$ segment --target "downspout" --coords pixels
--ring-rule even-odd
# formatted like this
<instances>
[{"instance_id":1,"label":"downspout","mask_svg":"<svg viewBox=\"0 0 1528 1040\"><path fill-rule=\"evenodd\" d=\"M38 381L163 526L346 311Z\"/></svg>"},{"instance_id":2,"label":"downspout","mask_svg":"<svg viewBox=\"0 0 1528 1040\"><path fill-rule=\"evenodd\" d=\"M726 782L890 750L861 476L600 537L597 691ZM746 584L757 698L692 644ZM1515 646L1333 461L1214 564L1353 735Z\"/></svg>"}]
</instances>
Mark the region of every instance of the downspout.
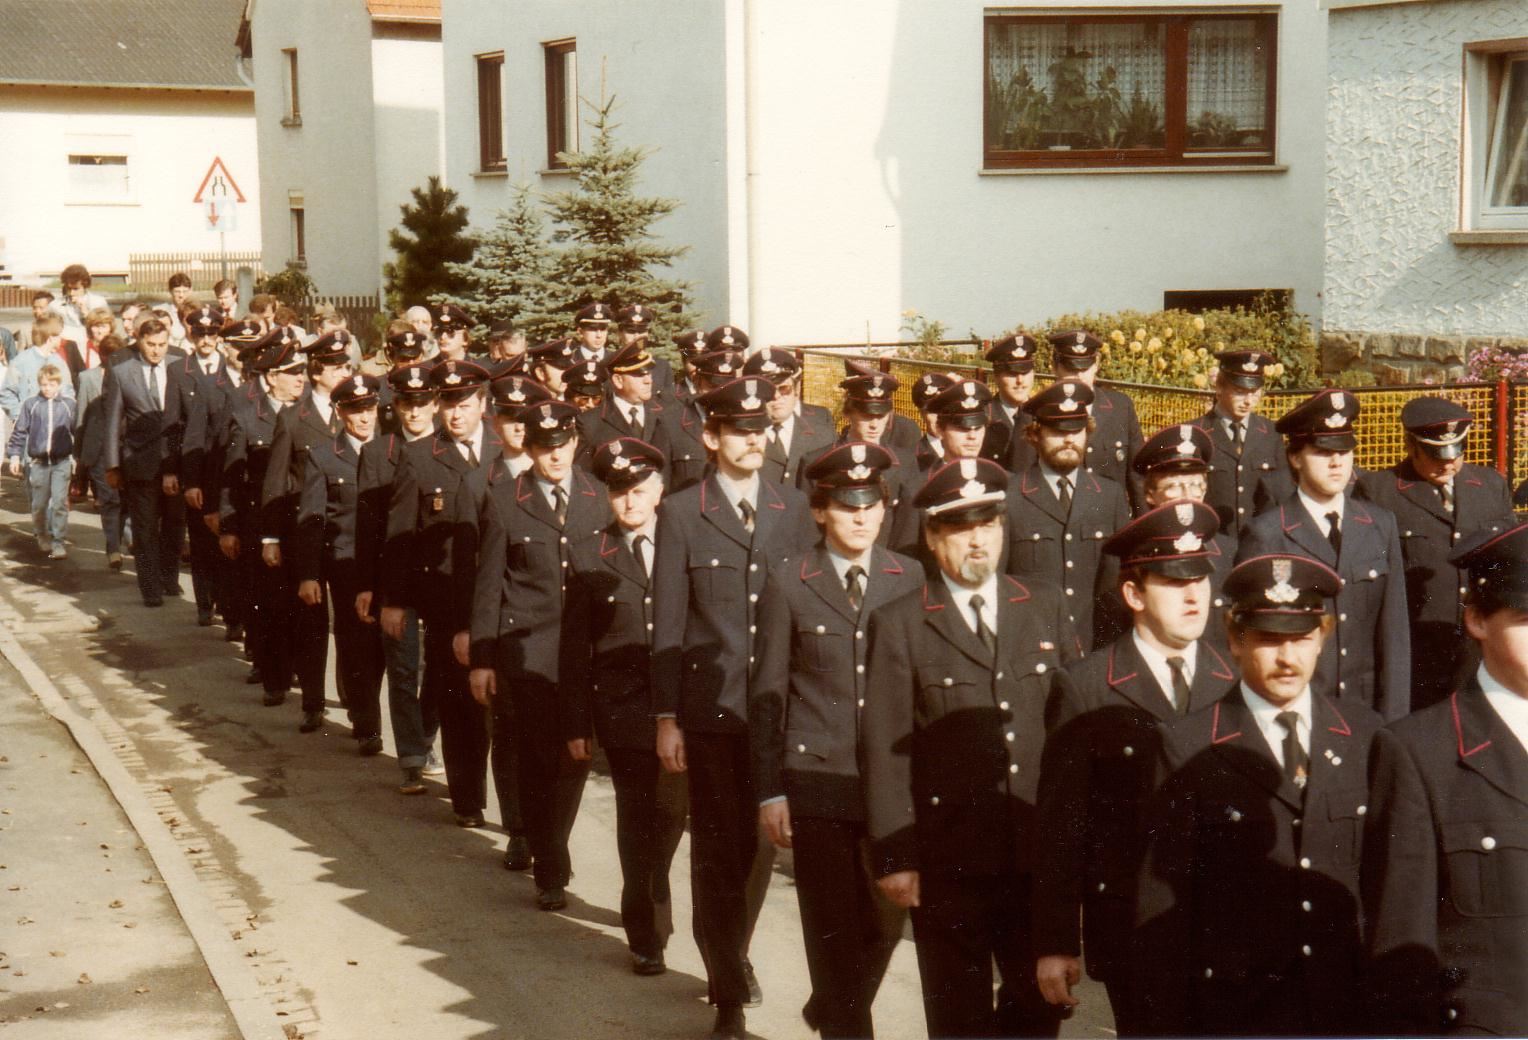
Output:
<instances>
[{"instance_id":1,"label":"downspout","mask_svg":"<svg viewBox=\"0 0 1528 1040\"><path fill-rule=\"evenodd\" d=\"M724 122L727 246L727 312L718 321L739 325L752 333L757 284L755 272L756 209L753 198L754 121L754 0L729 0L724 10L724 47L725 53Z\"/></svg>"}]
</instances>

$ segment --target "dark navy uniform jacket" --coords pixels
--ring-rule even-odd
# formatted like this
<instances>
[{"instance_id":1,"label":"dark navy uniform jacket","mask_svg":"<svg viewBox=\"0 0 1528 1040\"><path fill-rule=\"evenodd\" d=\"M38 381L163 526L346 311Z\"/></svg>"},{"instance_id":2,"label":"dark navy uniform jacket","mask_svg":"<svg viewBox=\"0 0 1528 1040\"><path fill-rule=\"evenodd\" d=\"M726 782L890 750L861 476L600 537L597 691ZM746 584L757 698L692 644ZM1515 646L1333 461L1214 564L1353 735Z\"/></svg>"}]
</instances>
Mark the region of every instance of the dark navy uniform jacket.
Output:
<instances>
[{"instance_id":1,"label":"dark navy uniform jacket","mask_svg":"<svg viewBox=\"0 0 1528 1040\"><path fill-rule=\"evenodd\" d=\"M1127 491L1129 505L1134 509L1142 503L1141 479L1129 465L1145 441L1132 400L1125 394L1098 384L1094 388L1095 399L1090 411L1096 427L1088 436L1084 466L1096 474L1118 484Z\"/></svg>"},{"instance_id":2,"label":"dark navy uniform jacket","mask_svg":"<svg viewBox=\"0 0 1528 1040\"><path fill-rule=\"evenodd\" d=\"M802 485L801 472L824 451L833 446L836 439L831 414L822 406L802 405L801 412L794 417L789 453L782 452L772 443L766 452L765 461L761 474L765 480L797 486Z\"/></svg>"},{"instance_id":3,"label":"dark navy uniform jacket","mask_svg":"<svg viewBox=\"0 0 1528 1040\"><path fill-rule=\"evenodd\" d=\"M290 547L293 557L294 573L298 580L316 580L325 575L324 562L355 559L356 545L360 455L342 430L327 443L306 448L308 457L302 467L304 481Z\"/></svg>"},{"instance_id":4,"label":"dark navy uniform jacket","mask_svg":"<svg viewBox=\"0 0 1528 1040\"><path fill-rule=\"evenodd\" d=\"M1247 418L1242 453L1238 456L1221 416L1213 409L1194 423L1210 434L1213 445L1206 503L1215 508L1221 520L1221 533L1228 538L1234 553L1241 532L1263 506L1284 501L1296 488L1288 466L1283 437L1277 433L1272 422L1255 413Z\"/></svg>"},{"instance_id":5,"label":"dark navy uniform jacket","mask_svg":"<svg viewBox=\"0 0 1528 1040\"><path fill-rule=\"evenodd\" d=\"M223 476L219 490L220 532L236 534L244 547L256 544L260 541L260 497L277 429L277 417L265 393L253 393L245 405L235 404L230 410L227 448L224 454Z\"/></svg>"}]
</instances>

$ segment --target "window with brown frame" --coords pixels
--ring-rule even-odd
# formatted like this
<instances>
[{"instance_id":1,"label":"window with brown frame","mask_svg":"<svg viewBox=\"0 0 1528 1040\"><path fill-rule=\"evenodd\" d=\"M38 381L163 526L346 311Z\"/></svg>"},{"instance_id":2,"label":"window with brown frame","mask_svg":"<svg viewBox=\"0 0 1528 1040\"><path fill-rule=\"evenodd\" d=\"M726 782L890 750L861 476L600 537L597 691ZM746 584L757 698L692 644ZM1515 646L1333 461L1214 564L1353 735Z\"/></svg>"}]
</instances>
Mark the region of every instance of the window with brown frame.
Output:
<instances>
[{"instance_id":1,"label":"window with brown frame","mask_svg":"<svg viewBox=\"0 0 1528 1040\"><path fill-rule=\"evenodd\" d=\"M504 171L507 166L504 148L502 89L503 52L481 56L476 57L478 96L478 125L480 149L480 171L487 172Z\"/></svg>"},{"instance_id":2,"label":"window with brown frame","mask_svg":"<svg viewBox=\"0 0 1528 1040\"><path fill-rule=\"evenodd\" d=\"M984 70L984 167L992 169L1271 164L1275 155L1277 13L1196 13L989 15L986 19Z\"/></svg>"},{"instance_id":3,"label":"window with brown frame","mask_svg":"<svg viewBox=\"0 0 1528 1040\"><path fill-rule=\"evenodd\" d=\"M559 153L578 152L578 110L576 44L572 39L544 44L547 118L547 169L567 169L567 163L559 158Z\"/></svg>"},{"instance_id":4,"label":"window with brown frame","mask_svg":"<svg viewBox=\"0 0 1528 1040\"><path fill-rule=\"evenodd\" d=\"M294 47L282 50L285 65L283 82L285 110L281 124L288 126L301 126L301 110L299 90L298 53Z\"/></svg>"}]
</instances>

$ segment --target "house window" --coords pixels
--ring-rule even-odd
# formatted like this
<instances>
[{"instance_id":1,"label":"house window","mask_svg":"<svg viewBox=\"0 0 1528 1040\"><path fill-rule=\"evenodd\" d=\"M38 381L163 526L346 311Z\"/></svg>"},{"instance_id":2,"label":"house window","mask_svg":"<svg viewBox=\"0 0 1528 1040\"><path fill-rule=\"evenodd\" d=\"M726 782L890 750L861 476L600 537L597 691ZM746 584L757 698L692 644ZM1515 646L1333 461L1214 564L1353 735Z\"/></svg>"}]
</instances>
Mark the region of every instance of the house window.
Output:
<instances>
[{"instance_id":1,"label":"house window","mask_svg":"<svg viewBox=\"0 0 1528 1040\"><path fill-rule=\"evenodd\" d=\"M1474 146L1466 151L1467 165L1474 167L1468 181L1467 199L1475 201L1465 216L1477 229L1528 230L1528 51L1523 40L1509 41L1517 50L1495 50L1496 45L1485 44L1467 54L1466 81L1467 126Z\"/></svg>"},{"instance_id":2,"label":"house window","mask_svg":"<svg viewBox=\"0 0 1528 1040\"><path fill-rule=\"evenodd\" d=\"M544 44L546 79L548 169L567 169L567 164L558 154L578 151L578 106L576 49L574 40Z\"/></svg>"},{"instance_id":3,"label":"house window","mask_svg":"<svg viewBox=\"0 0 1528 1040\"><path fill-rule=\"evenodd\" d=\"M1244 164L1272 164L1274 157L1277 15L1273 13L1195 13L1124 15L1081 14L991 15L986 18L984 163L987 168L1075 168Z\"/></svg>"},{"instance_id":4,"label":"house window","mask_svg":"<svg viewBox=\"0 0 1528 1040\"><path fill-rule=\"evenodd\" d=\"M1293 294L1291 289L1208 289L1204 290L1168 290L1163 292L1163 308L1198 313L1210 310L1242 308L1248 310L1270 309L1288 312L1292 304Z\"/></svg>"},{"instance_id":5,"label":"house window","mask_svg":"<svg viewBox=\"0 0 1528 1040\"><path fill-rule=\"evenodd\" d=\"M300 265L305 265L307 260L306 251L305 198L301 193L289 192L290 255L293 261Z\"/></svg>"},{"instance_id":6,"label":"house window","mask_svg":"<svg viewBox=\"0 0 1528 1040\"><path fill-rule=\"evenodd\" d=\"M85 203L95 202L104 203L129 201L131 196L129 157L125 154L71 153L67 155L69 195L71 201Z\"/></svg>"},{"instance_id":7,"label":"house window","mask_svg":"<svg viewBox=\"0 0 1528 1040\"><path fill-rule=\"evenodd\" d=\"M295 47L282 50L284 65L283 91L284 97L284 113L281 124L288 126L301 126L301 109L300 104L298 55Z\"/></svg>"},{"instance_id":8,"label":"house window","mask_svg":"<svg viewBox=\"0 0 1528 1040\"><path fill-rule=\"evenodd\" d=\"M503 143L502 73L505 55L501 53L481 55L476 58L478 95L478 125L481 171L501 171L507 169Z\"/></svg>"}]
</instances>

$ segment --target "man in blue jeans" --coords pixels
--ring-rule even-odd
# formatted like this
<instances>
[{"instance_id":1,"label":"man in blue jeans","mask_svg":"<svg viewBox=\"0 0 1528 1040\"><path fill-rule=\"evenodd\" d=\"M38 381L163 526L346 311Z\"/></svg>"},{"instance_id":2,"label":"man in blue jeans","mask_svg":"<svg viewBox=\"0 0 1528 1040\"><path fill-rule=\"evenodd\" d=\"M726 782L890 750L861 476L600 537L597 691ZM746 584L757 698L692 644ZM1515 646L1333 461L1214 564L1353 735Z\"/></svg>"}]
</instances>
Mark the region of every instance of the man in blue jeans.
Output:
<instances>
[{"instance_id":1,"label":"man in blue jeans","mask_svg":"<svg viewBox=\"0 0 1528 1040\"><path fill-rule=\"evenodd\" d=\"M23 459L29 460L27 468L35 533L39 549L48 553L52 560L66 557L65 540L69 510L68 487L72 470L73 436L75 401L59 396L65 377L60 366L48 364L38 372L38 394L22 402L7 448L10 474L21 476Z\"/></svg>"}]
</instances>

